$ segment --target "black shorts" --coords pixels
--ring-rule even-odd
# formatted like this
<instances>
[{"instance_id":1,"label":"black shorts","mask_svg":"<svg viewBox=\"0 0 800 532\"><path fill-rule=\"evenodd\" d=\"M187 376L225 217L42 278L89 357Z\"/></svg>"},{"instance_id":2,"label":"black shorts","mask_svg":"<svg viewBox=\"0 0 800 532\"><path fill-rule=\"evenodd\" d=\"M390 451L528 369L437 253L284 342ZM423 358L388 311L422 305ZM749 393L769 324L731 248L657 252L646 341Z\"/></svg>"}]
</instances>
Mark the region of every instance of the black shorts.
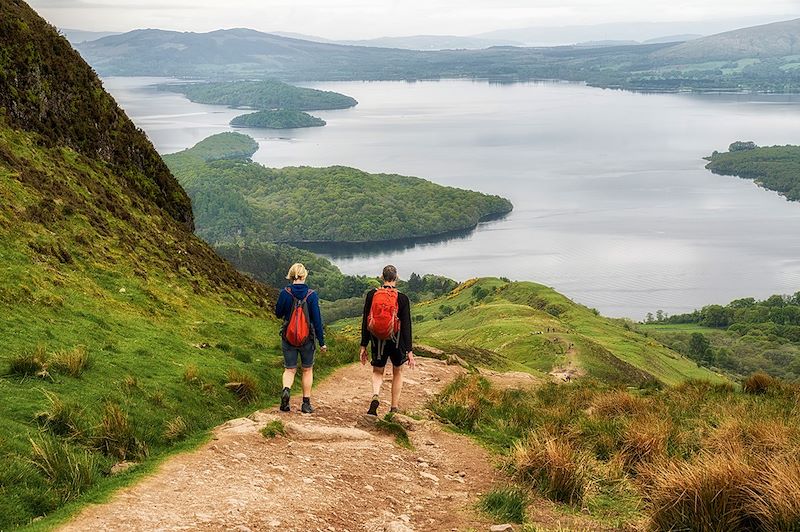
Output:
<instances>
[{"instance_id":1,"label":"black shorts","mask_svg":"<svg viewBox=\"0 0 800 532\"><path fill-rule=\"evenodd\" d=\"M400 367L408 361L408 357L406 353L402 353L392 345L387 343L384 349L383 356L379 359L377 352L377 348L373 347L372 354L371 365L374 367L384 368L386 365L388 360L391 360L393 367Z\"/></svg>"},{"instance_id":2,"label":"black shorts","mask_svg":"<svg viewBox=\"0 0 800 532\"><path fill-rule=\"evenodd\" d=\"M300 347L295 347L282 338L282 349L284 357L284 367L287 369L297 369L299 358L303 368L309 368L314 366L314 356L316 348L313 338Z\"/></svg>"}]
</instances>

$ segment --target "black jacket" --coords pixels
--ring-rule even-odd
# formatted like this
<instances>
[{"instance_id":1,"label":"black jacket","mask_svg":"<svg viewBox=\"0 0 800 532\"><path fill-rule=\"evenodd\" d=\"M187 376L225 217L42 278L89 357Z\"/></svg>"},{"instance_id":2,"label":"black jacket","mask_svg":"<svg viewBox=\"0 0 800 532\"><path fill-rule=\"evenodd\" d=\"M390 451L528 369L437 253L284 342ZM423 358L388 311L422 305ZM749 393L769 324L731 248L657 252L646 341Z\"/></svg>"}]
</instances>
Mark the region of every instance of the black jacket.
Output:
<instances>
[{"instance_id":1,"label":"black jacket","mask_svg":"<svg viewBox=\"0 0 800 532\"><path fill-rule=\"evenodd\" d=\"M399 351L403 355L413 350L412 345L412 327L409 298L404 293L398 293L398 315L401 324L399 338L399 346L395 346L394 342L387 342L385 345L385 352ZM373 297L377 289L372 289L367 293L362 317L361 340L361 346L366 347L372 339L372 351L377 352L377 340L369 331L367 327L368 317L371 307Z\"/></svg>"}]
</instances>

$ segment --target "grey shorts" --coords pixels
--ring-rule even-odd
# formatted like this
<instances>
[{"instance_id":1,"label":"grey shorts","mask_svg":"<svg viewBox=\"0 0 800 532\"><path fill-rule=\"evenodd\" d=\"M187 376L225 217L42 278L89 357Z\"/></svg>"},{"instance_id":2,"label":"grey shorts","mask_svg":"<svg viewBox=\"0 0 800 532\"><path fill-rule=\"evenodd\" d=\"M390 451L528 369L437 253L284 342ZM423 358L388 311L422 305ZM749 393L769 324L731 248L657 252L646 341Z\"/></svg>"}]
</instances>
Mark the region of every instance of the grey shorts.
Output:
<instances>
[{"instance_id":1,"label":"grey shorts","mask_svg":"<svg viewBox=\"0 0 800 532\"><path fill-rule=\"evenodd\" d=\"M282 339L282 349L284 357L284 367L288 369L293 369L297 368L299 359L303 368L308 368L313 367L314 363L315 348L315 344L314 340L310 340L300 347L296 347L290 344L284 339Z\"/></svg>"}]
</instances>

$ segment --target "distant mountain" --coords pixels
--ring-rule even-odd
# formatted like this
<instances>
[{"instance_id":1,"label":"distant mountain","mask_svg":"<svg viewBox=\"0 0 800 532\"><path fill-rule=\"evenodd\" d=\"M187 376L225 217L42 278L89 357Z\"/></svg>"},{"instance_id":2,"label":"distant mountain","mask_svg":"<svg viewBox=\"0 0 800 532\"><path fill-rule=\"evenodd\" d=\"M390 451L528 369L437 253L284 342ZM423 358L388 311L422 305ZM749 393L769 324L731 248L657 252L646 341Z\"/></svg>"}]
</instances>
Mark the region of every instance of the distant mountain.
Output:
<instances>
[{"instance_id":1,"label":"distant mountain","mask_svg":"<svg viewBox=\"0 0 800 532\"><path fill-rule=\"evenodd\" d=\"M89 31L76 29L60 28L59 31L73 44L95 40L108 36L119 35L121 32L107 32Z\"/></svg>"},{"instance_id":2,"label":"distant mountain","mask_svg":"<svg viewBox=\"0 0 800 532\"><path fill-rule=\"evenodd\" d=\"M800 19L796 19L735 30L690 41L677 46L662 50L653 55L658 59L688 63L706 61L728 61L746 58L772 58L796 55L800 54Z\"/></svg>"},{"instance_id":3,"label":"distant mountain","mask_svg":"<svg viewBox=\"0 0 800 532\"><path fill-rule=\"evenodd\" d=\"M677 35L694 34L709 35L764 23L774 22L776 18L750 18L723 19L708 21L612 23L593 25L577 25L557 27L533 27L502 29L478 34L474 37L493 39L507 39L522 42L529 46L542 46L565 45L587 41L630 40L645 42L653 38L660 42L676 42L659 39L665 35Z\"/></svg>"},{"instance_id":4,"label":"distant mountain","mask_svg":"<svg viewBox=\"0 0 800 532\"><path fill-rule=\"evenodd\" d=\"M392 37L384 37L360 40L333 40L320 37L288 32L271 32L275 35L323 43L386 48L392 48L412 50L478 49L482 49L494 46L523 46L522 42L506 39L490 39L468 36L442 35L423 35Z\"/></svg>"},{"instance_id":5,"label":"distant mountain","mask_svg":"<svg viewBox=\"0 0 800 532\"><path fill-rule=\"evenodd\" d=\"M575 44L576 47L600 47L623 46L629 46L642 44L640 42L632 40L602 40L600 41L592 41L580 42Z\"/></svg>"},{"instance_id":6,"label":"distant mountain","mask_svg":"<svg viewBox=\"0 0 800 532\"><path fill-rule=\"evenodd\" d=\"M694 40L704 36L700 34L679 34L677 35L671 35L649 39L642 42L645 44L656 44L665 43L684 42Z\"/></svg>"}]
</instances>

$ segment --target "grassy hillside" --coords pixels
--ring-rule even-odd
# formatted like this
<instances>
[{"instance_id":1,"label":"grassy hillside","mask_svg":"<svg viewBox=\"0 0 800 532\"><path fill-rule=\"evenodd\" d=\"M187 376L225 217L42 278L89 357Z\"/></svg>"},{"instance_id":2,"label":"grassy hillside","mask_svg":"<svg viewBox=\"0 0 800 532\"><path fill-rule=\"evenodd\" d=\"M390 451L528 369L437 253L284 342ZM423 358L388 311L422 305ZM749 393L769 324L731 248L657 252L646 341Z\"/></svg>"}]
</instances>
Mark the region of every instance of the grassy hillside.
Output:
<instances>
[{"instance_id":1,"label":"grassy hillside","mask_svg":"<svg viewBox=\"0 0 800 532\"><path fill-rule=\"evenodd\" d=\"M211 83L167 84L160 88L185 94L190 101L207 104L227 105L233 107L246 107L264 110L314 110L343 109L355 106L358 102L353 98L335 92L299 87L273 80L245 81Z\"/></svg>"},{"instance_id":2,"label":"grassy hillside","mask_svg":"<svg viewBox=\"0 0 800 532\"><path fill-rule=\"evenodd\" d=\"M419 178L384 174L371 174L347 167L314 168L310 167L267 168L248 159L228 160L210 160L209 152L218 149L220 159L231 151L231 143L240 142L245 148L254 142L245 135L228 133L209 137L193 148L165 156L165 160L191 196L197 222L197 233L207 241L216 244L242 242L257 244L271 242L348 242L375 241L423 237L472 228L483 218L509 212L513 206L505 199L476 192L441 186Z\"/></svg>"},{"instance_id":3,"label":"grassy hillside","mask_svg":"<svg viewBox=\"0 0 800 532\"><path fill-rule=\"evenodd\" d=\"M705 167L716 174L736 176L746 179L751 179L758 185L777 192L792 201L800 201L800 146L788 145L784 146L758 147L751 143L734 142L728 152L715 152L708 158L709 162Z\"/></svg>"},{"instance_id":4,"label":"grassy hillside","mask_svg":"<svg viewBox=\"0 0 800 532\"><path fill-rule=\"evenodd\" d=\"M0 295L0 530L6 530L97 495L135 475L137 469L112 477L112 467L120 462L149 463L185 442L197 441L206 429L272 401L278 392L281 358L278 346L278 323L270 316L274 291L238 272L189 231L193 220L188 198L142 133L135 128L64 39L21 1L0 2ZM323 370L353 353L335 349L320 361Z\"/></svg>"},{"instance_id":5,"label":"grassy hillside","mask_svg":"<svg viewBox=\"0 0 800 532\"><path fill-rule=\"evenodd\" d=\"M447 351L459 352L495 369L501 368L581 377L590 376L608 383L643 384L655 380L668 384L676 384L691 379L706 379L719 383L724 379L656 341L635 331L631 323L600 317L595 311L573 302L550 288L530 282L512 282L491 278L484 278L463 283L447 296L415 305L412 309L415 341ZM350 320L338 326L351 334L355 332L357 324Z\"/></svg>"}]
</instances>

